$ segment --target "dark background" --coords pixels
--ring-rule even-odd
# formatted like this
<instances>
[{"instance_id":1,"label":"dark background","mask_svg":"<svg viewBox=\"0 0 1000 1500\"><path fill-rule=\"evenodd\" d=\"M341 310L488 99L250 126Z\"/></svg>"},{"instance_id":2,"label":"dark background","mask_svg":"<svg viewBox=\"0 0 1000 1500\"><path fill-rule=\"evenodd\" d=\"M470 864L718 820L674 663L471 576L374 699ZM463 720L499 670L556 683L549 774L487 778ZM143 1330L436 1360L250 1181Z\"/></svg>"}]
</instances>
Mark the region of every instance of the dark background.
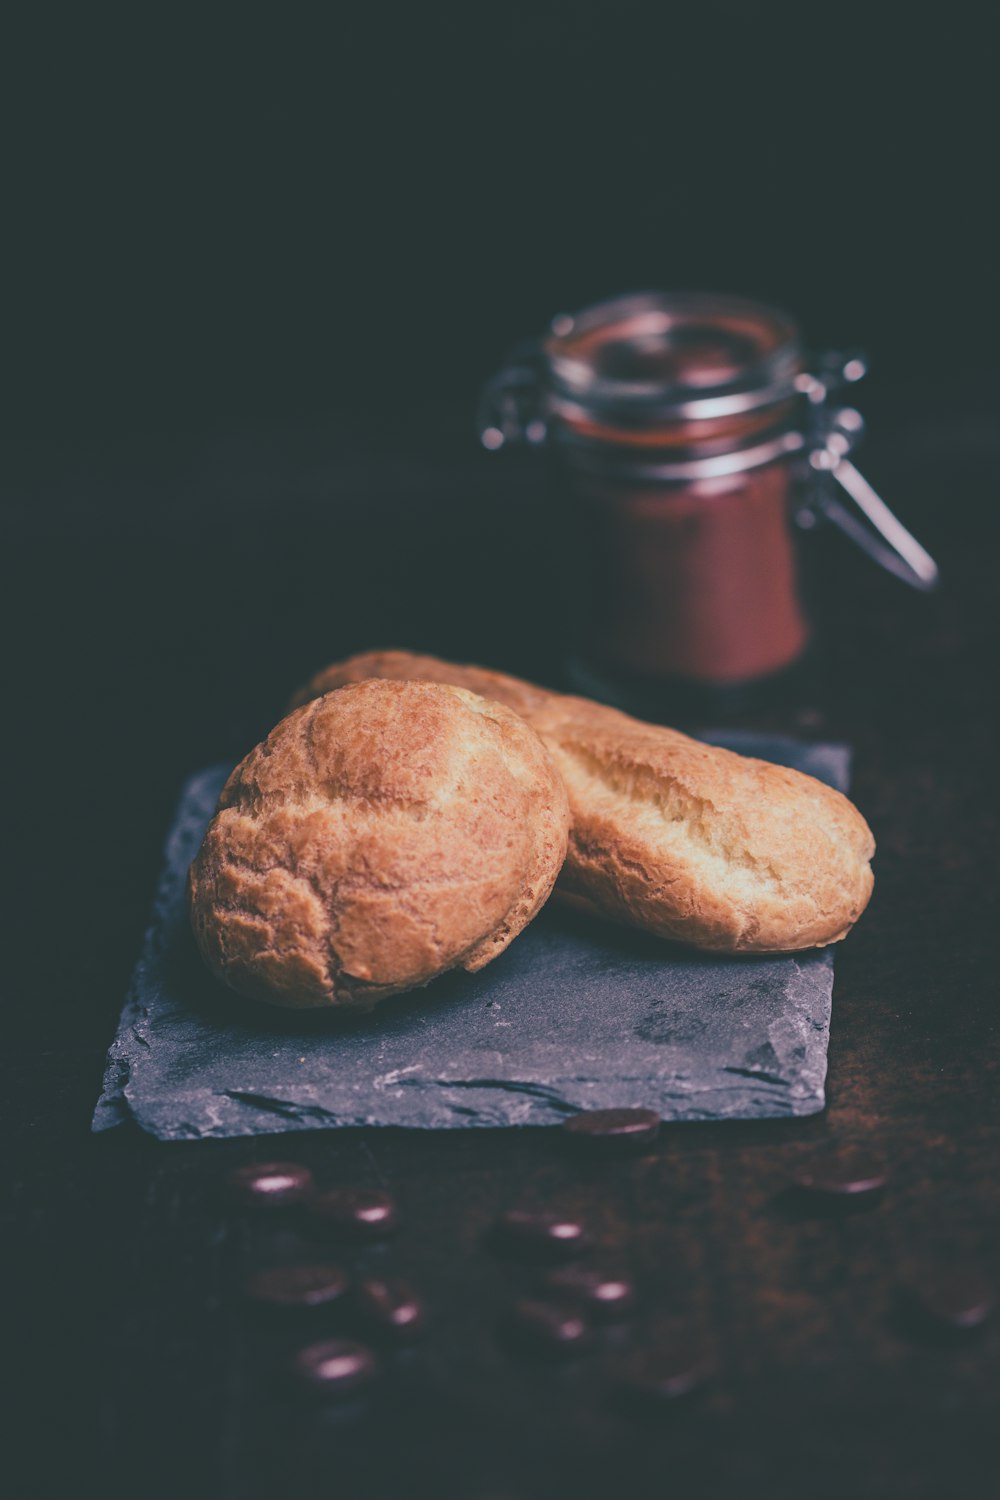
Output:
<instances>
[{"instance_id":1,"label":"dark background","mask_svg":"<svg viewBox=\"0 0 1000 1500\"><path fill-rule=\"evenodd\" d=\"M996 400L995 77L987 7L778 3L578 3L249 9L33 8L5 27L3 70L2 588L10 766L5 775L7 1193L22 1363L13 1366L17 1433L30 1439L16 1494L56 1495L101 1474L108 1492L252 1494L335 1470L344 1494L383 1493L425 1478L434 1495L562 1493L553 1464L583 1493L607 1494L624 1473L661 1491L665 1474L698 1490L896 1496L987 1492L988 1414L995 1410L997 1335L947 1361L896 1336L889 1317L899 1257L934 1225L966 1253L1000 1252L991 930L995 927ZM265 1357L242 1324L234 1288L253 1251L219 1206L221 1173L255 1153L241 1143L164 1149L127 1132L92 1140L88 1120L155 881L161 841L182 776L209 761L239 758L279 716L291 687L328 659L379 644L422 647L559 681L561 617L553 602L543 483L534 464L477 450L473 422L478 387L509 347L561 310L638 287L725 289L775 301L797 314L810 345L865 346L873 369L856 398L870 425L860 464L943 564L943 589L926 599L885 578L834 536L818 538L814 605L825 646L824 675L772 727L849 739L856 751L855 794L880 838L876 900L839 959L829 1112L809 1123L671 1132L654 1164L580 1180L529 1133L443 1140L340 1133L302 1148L325 1177L381 1181L402 1194L413 1232L407 1254L443 1319L442 1344L361 1424L309 1428L271 1406ZM598 1376L529 1376L501 1367L483 1315L475 1235L526 1186L528 1196L601 1194L612 1240L652 1290L652 1323L697 1304L730 1365L714 1403L663 1439L615 1425L603 1408ZM792 1166L819 1145L875 1141L897 1172L894 1211L833 1233L801 1224L777 1250L770 1205Z\"/></svg>"},{"instance_id":2,"label":"dark background","mask_svg":"<svg viewBox=\"0 0 1000 1500\"><path fill-rule=\"evenodd\" d=\"M956 382L967 393L994 370L993 83L988 8L705 0L698 4L512 2L502 6L455 4L311 7L298 11L124 7L28 16L29 36L11 27L5 52L6 363L14 393L3 414L14 432L175 430L328 418L347 404L392 421L416 401L470 402L478 382L512 341L540 329L554 312L644 286L726 289L776 301L797 313L812 341L867 345L882 383Z\"/></svg>"}]
</instances>

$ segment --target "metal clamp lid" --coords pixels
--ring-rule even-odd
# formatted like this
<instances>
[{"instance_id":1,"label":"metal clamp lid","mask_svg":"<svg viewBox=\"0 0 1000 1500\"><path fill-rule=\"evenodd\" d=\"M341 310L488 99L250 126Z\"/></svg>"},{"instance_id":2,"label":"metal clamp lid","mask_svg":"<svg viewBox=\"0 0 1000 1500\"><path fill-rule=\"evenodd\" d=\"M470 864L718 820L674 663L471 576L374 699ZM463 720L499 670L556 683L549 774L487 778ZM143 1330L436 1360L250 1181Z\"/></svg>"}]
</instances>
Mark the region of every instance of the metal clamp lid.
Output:
<instances>
[{"instance_id":1,"label":"metal clamp lid","mask_svg":"<svg viewBox=\"0 0 1000 1500\"><path fill-rule=\"evenodd\" d=\"M827 352L809 361L813 368L794 376L794 388L809 404L803 439L778 445L763 455L768 461L804 447L815 479L810 496L795 518L800 526L808 529L821 520L829 521L886 571L919 591L933 591L939 580L939 566L870 485L848 457L863 433L864 421L855 408L830 406L830 395L862 378L867 371L866 357L857 351L847 353ZM542 343L534 339L518 347L484 389L476 419L481 443L494 452L508 443L544 444L549 435L548 360ZM726 466L725 459L701 459L687 466L669 466L677 478L695 477L695 472L722 472L751 466L744 461ZM862 515L848 508L833 487L833 480ZM755 459L755 448L743 456Z\"/></svg>"}]
</instances>

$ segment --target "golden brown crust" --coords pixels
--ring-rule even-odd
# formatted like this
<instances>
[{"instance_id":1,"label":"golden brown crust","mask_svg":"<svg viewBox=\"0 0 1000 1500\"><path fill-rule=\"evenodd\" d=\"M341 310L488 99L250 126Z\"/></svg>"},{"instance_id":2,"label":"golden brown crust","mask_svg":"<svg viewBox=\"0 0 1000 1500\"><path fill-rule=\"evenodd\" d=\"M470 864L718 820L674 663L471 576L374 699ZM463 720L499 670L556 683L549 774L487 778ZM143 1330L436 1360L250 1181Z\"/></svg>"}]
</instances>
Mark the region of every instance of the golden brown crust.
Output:
<instances>
[{"instance_id":1,"label":"golden brown crust","mask_svg":"<svg viewBox=\"0 0 1000 1500\"><path fill-rule=\"evenodd\" d=\"M569 820L565 789L539 737L518 716L459 687L397 681L367 681L319 698L285 718L230 776L190 876L190 912L197 943L209 967L232 988L252 998L290 1007L369 1006L380 998L423 984L453 966L475 971L500 954L546 900L564 858Z\"/></svg>"},{"instance_id":2,"label":"golden brown crust","mask_svg":"<svg viewBox=\"0 0 1000 1500\"><path fill-rule=\"evenodd\" d=\"M753 953L790 951L826 945L844 937L866 906L871 893L874 841L866 823L849 799L807 775L700 743L672 730L643 723L590 700L551 693L502 674L400 651L363 654L324 670L296 696L298 701L361 677L428 680L466 686L516 710L541 734L567 786L573 822L567 858L558 889L607 916L706 950Z\"/></svg>"}]
</instances>

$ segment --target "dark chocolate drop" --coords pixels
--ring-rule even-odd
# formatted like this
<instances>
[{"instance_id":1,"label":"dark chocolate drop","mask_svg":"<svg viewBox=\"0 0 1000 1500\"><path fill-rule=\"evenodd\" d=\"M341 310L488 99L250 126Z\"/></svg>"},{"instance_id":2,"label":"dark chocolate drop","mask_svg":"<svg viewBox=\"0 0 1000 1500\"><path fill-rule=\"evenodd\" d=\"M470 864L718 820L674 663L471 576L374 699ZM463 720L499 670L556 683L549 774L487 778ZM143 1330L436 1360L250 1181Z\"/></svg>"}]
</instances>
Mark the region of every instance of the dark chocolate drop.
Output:
<instances>
[{"instance_id":1,"label":"dark chocolate drop","mask_svg":"<svg viewBox=\"0 0 1000 1500\"><path fill-rule=\"evenodd\" d=\"M372 1381L378 1373L377 1361L371 1351L362 1344L346 1340L330 1340L304 1347L294 1357L291 1368L293 1376L303 1385L332 1396L348 1395Z\"/></svg>"},{"instance_id":2,"label":"dark chocolate drop","mask_svg":"<svg viewBox=\"0 0 1000 1500\"><path fill-rule=\"evenodd\" d=\"M591 1332L587 1319L579 1309L564 1302L523 1299L515 1303L510 1312L506 1331L519 1348L536 1354L563 1356L582 1351L590 1342Z\"/></svg>"},{"instance_id":3,"label":"dark chocolate drop","mask_svg":"<svg viewBox=\"0 0 1000 1500\"><path fill-rule=\"evenodd\" d=\"M495 1227L495 1243L502 1252L519 1256L539 1259L570 1258L581 1253L589 1247L589 1239L583 1225L574 1219L554 1214L521 1210L511 1210L501 1216Z\"/></svg>"},{"instance_id":4,"label":"dark chocolate drop","mask_svg":"<svg viewBox=\"0 0 1000 1500\"><path fill-rule=\"evenodd\" d=\"M241 1204L263 1208L282 1207L304 1201L314 1192L314 1177L308 1169L296 1163L281 1162L254 1163L234 1171L229 1179L231 1193Z\"/></svg>"},{"instance_id":5,"label":"dark chocolate drop","mask_svg":"<svg viewBox=\"0 0 1000 1500\"><path fill-rule=\"evenodd\" d=\"M311 1201L311 1212L316 1221L340 1235L361 1239L377 1239L394 1232L398 1225L398 1217L394 1203L388 1195L378 1190L352 1187L339 1187L322 1192Z\"/></svg>"},{"instance_id":6,"label":"dark chocolate drop","mask_svg":"<svg viewBox=\"0 0 1000 1500\"><path fill-rule=\"evenodd\" d=\"M575 1140L597 1148L617 1147L638 1148L651 1144L657 1137L660 1125L660 1118L655 1111L643 1108L620 1108L581 1112L563 1123L562 1130Z\"/></svg>"},{"instance_id":7,"label":"dark chocolate drop","mask_svg":"<svg viewBox=\"0 0 1000 1500\"><path fill-rule=\"evenodd\" d=\"M396 1279L389 1280L372 1278L362 1282L357 1291L357 1302L362 1315L374 1334L386 1335L399 1339L411 1338L422 1332L426 1321L424 1308L421 1301L406 1283Z\"/></svg>"},{"instance_id":8,"label":"dark chocolate drop","mask_svg":"<svg viewBox=\"0 0 1000 1500\"><path fill-rule=\"evenodd\" d=\"M290 1308L304 1308L324 1306L341 1299L349 1287L348 1277L340 1267L330 1264L292 1264L261 1269L249 1277L245 1288L247 1296L253 1301L275 1307Z\"/></svg>"},{"instance_id":9,"label":"dark chocolate drop","mask_svg":"<svg viewBox=\"0 0 1000 1500\"><path fill-rule=\"evenodd\" d=\"M546 1275L542 1284L545 1291L579 1304L594 1318L609 1319L626 1315L635 1305L634 1286L629 1278L589 1266L571 1265L553 1270Z\"/></svg>"}]
</instances>

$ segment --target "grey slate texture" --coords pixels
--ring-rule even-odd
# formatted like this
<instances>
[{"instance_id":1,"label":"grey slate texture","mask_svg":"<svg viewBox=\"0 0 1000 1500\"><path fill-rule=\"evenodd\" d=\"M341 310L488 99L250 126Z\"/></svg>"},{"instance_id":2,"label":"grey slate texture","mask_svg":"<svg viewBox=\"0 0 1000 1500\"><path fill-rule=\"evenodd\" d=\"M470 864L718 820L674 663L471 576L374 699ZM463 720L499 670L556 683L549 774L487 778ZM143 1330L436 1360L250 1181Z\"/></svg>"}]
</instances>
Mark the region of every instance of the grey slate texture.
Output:
<instances>
[{"instance_id":1,"label":"grey slate texture","mask_svg":"<svg viewBox=\"0 0 1000 1500\"><path fill-rule=\"evenodd\" d=\"M367 1018L274 1011L231 995L204 970L188 928L184 898L186 875L228 770L214 766L187 781L166 846L166 865L107 1069L92 1128L106 1130L130 1118L160 1139L193 1139L356 1125L438 1128L553 1124L581 1109L638 1105L655 1108L665 1120L747 1119L811 1114L823 1108L833 971L831 950L778 958L730 958L702 955L549 906L503 955L478 975L447 974L425 989L386 1002ZM720 732L703 738L798 768L845 790L850 756L847 747Z\"/></svg>"}]
</instances>

